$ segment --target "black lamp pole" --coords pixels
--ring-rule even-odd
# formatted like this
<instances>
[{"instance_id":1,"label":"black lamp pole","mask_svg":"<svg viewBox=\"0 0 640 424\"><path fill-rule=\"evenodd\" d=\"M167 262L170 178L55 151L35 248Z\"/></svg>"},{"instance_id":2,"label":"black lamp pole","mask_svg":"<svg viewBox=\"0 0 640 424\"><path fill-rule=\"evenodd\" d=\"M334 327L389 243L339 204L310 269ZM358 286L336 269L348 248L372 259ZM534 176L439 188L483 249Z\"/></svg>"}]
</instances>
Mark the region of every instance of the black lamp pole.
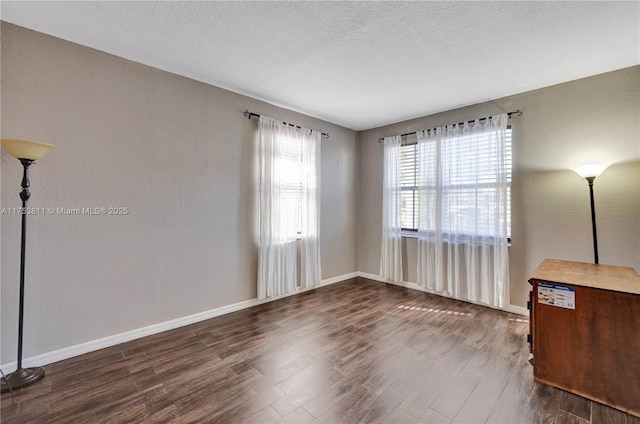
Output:
<instances>
[{"instance_id":1,"label":"black lamp pole","mask_svg":"<svg viewBox=\"0 0 640 424\"><path fill-rule=\"evenodd\" d=\"M592 223L593 244L594 252L594 263L599 265L598 250L597 240L596 221L595 209L594 198L594 193L593 188L595 177L585 177L589 184L590 196L591 215Z\"/></svg>"},{"instance_id":2,"label":"black lamp pole","mask_svg":"<svg viewBox=\"0 0 640 424\"><path fill-rule=\"evenodd\" d=\"M594 255L594 263L599 265L598 248L597 241L596 220L594 196L594 191L593 187L595 178L603 173L612 163L591 163L589 164L580 165L569 168L577 173L580 177L587 180L589 186L590 196L590 202L592 226L592 231Z\"/></svg>"},{"instance_id":3,"label":"black lamp pole","mask_svg":"<svg viewBox=\"0 0 640 424\"><path fill-rule=\"evenodd\" d=\"M11 389L17 389L36 382L44 376L44 370L42 367L22 368L23 321L25 284L25 261L27 217L27 202L30 197L29 189L30 185L28 171L29 167L34 161L33 159L19 159L23 166L22 190L19 195L22 201L22 208L21 212L22 216L21 249L20 278L19 309L18 327L17 370L7 375L2 381L1 392L5 392Z\"/></svg>"}]
</instances>

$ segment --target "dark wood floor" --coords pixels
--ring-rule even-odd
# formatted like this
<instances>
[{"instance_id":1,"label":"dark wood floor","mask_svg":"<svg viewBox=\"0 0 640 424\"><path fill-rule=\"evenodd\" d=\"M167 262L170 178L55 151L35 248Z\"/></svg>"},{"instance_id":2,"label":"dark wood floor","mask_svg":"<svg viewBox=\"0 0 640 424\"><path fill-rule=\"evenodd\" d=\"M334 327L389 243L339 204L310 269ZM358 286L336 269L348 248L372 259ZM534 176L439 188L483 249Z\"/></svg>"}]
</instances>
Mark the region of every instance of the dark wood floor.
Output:
<instances>
[{"instance_id":1,"label":"dark wood floor","mask_svg":"<svg viewBox=\"0 0 640 424\"><path fill-rule=\"evenodd\" d=\"M16 393L15 403L8 393L1 397L1 423L386 423L573 423L640 424L640 419L562 391L533 382L525 335L529 325L524 317L364 279L355 279L45 366L45 379Z\"/></svg>"}]
</instances>

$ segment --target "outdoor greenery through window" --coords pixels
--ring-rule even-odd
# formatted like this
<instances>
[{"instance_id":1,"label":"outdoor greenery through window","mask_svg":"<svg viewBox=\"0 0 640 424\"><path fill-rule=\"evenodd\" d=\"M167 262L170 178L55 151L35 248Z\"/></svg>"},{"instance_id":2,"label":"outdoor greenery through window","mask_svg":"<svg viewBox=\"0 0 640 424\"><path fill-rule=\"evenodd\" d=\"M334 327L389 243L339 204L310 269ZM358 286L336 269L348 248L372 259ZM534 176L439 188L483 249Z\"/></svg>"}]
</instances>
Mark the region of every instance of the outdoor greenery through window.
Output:
<instances>
[{"instance_id":1,"label":"outdoor greenery through window","mask_svg":"<svg viewBox=\"0 0 640 424\"><path fill-rule=\"evenodd\" d=\"M471 213L475 214L485 209L487 214L491 214L492 202L482 200L493 197L497 189L496 169L497 169L496 157L478 155L477 152L484 149L464 149L471 143L483 143L483 139L476 136L472 139L462 136L452 140L451 156L443 154L440 159L445 167L448 161L473 165L473 173L463 166L453 167L448 174L447 182L439 195L446 199L455 200L450 202L444 201L442 212L443 230L470 235L486 235L486 230L478 227L476 221L467 218L467 214ZM418 146L415 139L404 139L401 149L401 224L403 231L418 231ZM507 170L507 228L509 240L511 236L511 196L512 152L512 129L508 128L506 134L506 147L505 158ZM428 193L436 189L428 185L425 189ZM455 205L449 209L448 204ZM488 144L488 138L484 142Z\"/></svg>"}]
</instances>

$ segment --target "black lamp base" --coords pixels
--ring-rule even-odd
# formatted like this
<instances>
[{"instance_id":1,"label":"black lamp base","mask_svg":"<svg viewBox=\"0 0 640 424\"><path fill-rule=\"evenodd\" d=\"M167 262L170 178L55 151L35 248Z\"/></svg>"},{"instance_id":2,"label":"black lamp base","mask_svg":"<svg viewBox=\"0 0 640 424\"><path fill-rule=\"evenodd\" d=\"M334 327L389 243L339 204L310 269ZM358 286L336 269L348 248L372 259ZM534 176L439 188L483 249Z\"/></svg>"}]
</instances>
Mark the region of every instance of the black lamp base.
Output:
<instances>
[{"instance_id":1,"label":"black lamp base","mask_svg":"<svg viewBox=\"0 0 640 424\"><path fill-rule=\"evenodd\" d=\"M7 375L6 376L6 381L3 377L2 379L0 392L3 393L21 388L29 385L41 379L45 373L43 367L35 367L31 368L21 368Z\"/></svg>"}]
</instances>

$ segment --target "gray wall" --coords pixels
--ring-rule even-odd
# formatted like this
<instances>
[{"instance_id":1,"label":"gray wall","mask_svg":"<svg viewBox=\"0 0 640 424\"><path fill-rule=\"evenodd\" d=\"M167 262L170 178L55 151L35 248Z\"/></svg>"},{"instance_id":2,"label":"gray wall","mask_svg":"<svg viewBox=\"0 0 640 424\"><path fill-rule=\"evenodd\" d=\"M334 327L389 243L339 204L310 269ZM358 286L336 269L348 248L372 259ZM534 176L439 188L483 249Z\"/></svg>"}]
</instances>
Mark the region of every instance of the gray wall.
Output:
<instances>
[{"instance_id":1,"label":"gray wall","mask_svg":"<svg viewBox=\"0 0 640 424\"><path fill-rule=\"evenodd\" d=\"M615 164L595 181L601 262L640 268L640 66L359 133L194 81L2 22L1 136L41 140L58 146L32 168L32 208L129 207L127 216L34 216L29 218L25 342L25 358L255 298L257 257L252 222L254 216L253 147L257 123L241 116L245 109L331 133L331 138L322 143L322 236L323 280L359 271L377 274L379 269L382 152L378 137L452 123L519 108L525 115L514 119L513 245L511 249L511 304L524 305L528 278L544 257L592 261L588 185L566 167L590 160L607 160ZM20 225L18 216L1 216L1 364L15 360ZM3 150L1 156L1 207L17 207L21 172L20 164ZM415 240L406 239L406 280L415 282Z\"/></svg>"},{"instance_id":2,"label":"gray wall","mask_svg":"<svg viewBox=\"0 0 640 424\"><path fill-rule=\"evenodd\" d=\"M378 142L378 137L420 130L519 109L523 111L524 116L512 118L514 145L512 224L512 245L510 252L511 305L525 306L528 289L527 280L542 260L548 258L593 262L588 184L567 168L573 165L592 162L610 162L614 164L595 180L595 190L600 263L632 267L640 271L640 66L596 76L370 130L359 134L360 183L358 242L358 262L360 271L379 274L382 191L382 147ZM405 237L404 280L416 283L416 240Z\"/></svg>"},{"instance_id":3,"label":"gray wall","mask_svg":"<svg viewBox=\"0 0 640 424\"><path fill-rule=\"evenodd\" d=\"M322 279L357 272L356 219L357 177L356 132L192 80L158 70L2 22L1 103L1 137L49 141L58 147L31 168L32 196L30 207L128 207L128 216L35 216L29 217L24 357L32 356L255 298L257 258L252 221L254 215L253 146L257 123L242 116L245 109L331 133L322 145L322 207L321 211ZM3 215L1 222L1 346L2 364L16 359L20 216ZM1 163L1 207L19 207L21 165L2 148Z\"/></svg>"}]
</instances>

